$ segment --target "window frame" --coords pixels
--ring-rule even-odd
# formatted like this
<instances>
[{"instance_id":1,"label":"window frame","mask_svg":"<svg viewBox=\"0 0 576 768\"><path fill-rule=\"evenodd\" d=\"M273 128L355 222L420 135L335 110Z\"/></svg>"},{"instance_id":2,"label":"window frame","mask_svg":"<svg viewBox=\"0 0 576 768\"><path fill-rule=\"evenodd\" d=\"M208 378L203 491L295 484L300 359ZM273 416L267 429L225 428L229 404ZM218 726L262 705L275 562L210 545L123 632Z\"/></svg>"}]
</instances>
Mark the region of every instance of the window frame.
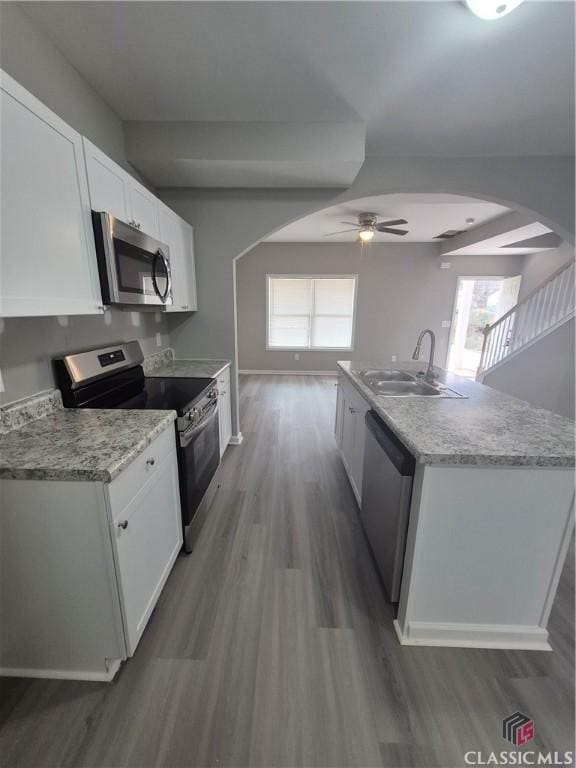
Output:
<instances>
[{"instance_id":1,"label":"window frame","mask_svg":"<svg viewBox=\"0 0 576 768\"><path fill-rule=\"evenodd\" d=\"M356 318L358 285L358 274L272 274L266 273L266 351L289 351L298 352L302 351L319 352L353 351L355 344ZM270 329L270 303L271 281L275 279L304 279L309 280L332 279L352 279L354 283L352 310L352 321L351 342L350 346L340 347L325 347L311 346L311 342L308 346L271 346L269 341ZM310 336L309 343L311 341L315 311L315 292L312 290L312 311L310 315ZM343 315L321 314L317 317L346 317ZM304 317L309 315L295 315L295 317Z\"/></svg>"}]
</instances>

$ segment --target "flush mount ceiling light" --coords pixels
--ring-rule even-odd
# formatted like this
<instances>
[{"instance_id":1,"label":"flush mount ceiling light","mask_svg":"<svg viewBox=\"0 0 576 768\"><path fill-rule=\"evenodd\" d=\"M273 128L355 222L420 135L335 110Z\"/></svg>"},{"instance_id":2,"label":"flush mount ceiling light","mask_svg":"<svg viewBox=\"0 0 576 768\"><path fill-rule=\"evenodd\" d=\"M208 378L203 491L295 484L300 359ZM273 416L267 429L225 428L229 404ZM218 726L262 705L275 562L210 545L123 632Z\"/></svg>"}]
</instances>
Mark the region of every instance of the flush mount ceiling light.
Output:
<instances>
[{"instance_id":1,"label":"flush mount ceiling light","mask_svg":"<svg viewBox=\"0 0 576 768\"><path fill-rule=\"evenodd\" d=\"M358 235L359 239L364 242L368 242L374 238L375 232L374 228L369 225L365 225L359 230Z\"/></svg>"},{"instance_id":2,"label":"flush mount ceiling light","mask_svg":"<svg viewBox=\"0 0 576 768\"><path fill-rule=\"evenodd\" d=\"M521 4L524 0L465 0L467 7L477 16L485 20L492 20L500 18L511 12Z\"/></svg>"}]
</instances>

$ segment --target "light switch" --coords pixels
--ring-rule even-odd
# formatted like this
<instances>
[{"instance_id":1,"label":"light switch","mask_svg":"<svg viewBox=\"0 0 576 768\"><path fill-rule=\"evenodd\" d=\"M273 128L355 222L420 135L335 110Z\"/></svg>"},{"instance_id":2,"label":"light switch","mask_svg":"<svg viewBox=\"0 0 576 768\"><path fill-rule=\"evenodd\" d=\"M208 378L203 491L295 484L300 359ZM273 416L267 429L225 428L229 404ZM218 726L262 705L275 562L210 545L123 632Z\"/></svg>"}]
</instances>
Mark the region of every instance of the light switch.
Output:
<instances>
[{"instance_id":1,"label":"light switch","mask_svg":"<svg viewBox=\"0 0 576 768\"><path fill-rule=\"evenodd\" d=\"M440 265L440 269L450 269L452 265L451 262L441 262Z\"/></svg>"},{"instance_id":2,"label":"light switch","mask_svg":"<svg viewBox=\"0 0 576 768\"><path fill-rule=\"evenodd\" d=\"M392 362L396 362L397 360L397 356L398 355L394 354L391 356L391 360Z\"/></svg>"},{"instance_id":3,"label":"light switch","mask_svg":"<svg viewBox=\"0 0 576 768\"><path fill-rule=\"evenodd\" d=\"M299 353L295 353L294 358L297 362L300 358L300 357Z\"/></svg>"},{"instance_id":4,"label":"light switch","mask_svg":"<svg viewBox=\"0 0 576 768\"><path fill-rule=\"evenodd\" d=\"M451 326L451 321L449 320L443 320L442 323L442 328L450 328Z\"/></svg>"}]
</instances>

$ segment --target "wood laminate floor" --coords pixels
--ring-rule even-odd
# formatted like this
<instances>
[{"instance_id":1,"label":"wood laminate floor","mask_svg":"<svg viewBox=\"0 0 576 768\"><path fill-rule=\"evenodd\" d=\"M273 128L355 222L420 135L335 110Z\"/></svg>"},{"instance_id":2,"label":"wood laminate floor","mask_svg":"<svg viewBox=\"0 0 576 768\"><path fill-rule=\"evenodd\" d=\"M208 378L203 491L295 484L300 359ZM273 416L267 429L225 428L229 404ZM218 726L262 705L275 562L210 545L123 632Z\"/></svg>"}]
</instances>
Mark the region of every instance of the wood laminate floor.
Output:
<instances>
[{"instance_id":1,"label":"wood laminate floor","mask_svg":"<svg viewBox=\"0 0 576 768\"><path fill-rule=\"evenodd\" d=\"M501 735L501 718L519 710L535 718L537 736L532 749L573 749L574 695L574 572L572 551L565 567L550 624L554 653L400 647L392 627L393 610L386 602L359 524L356 506L333 440L336 380L328 377L246 376L240 381L244 445L227 449L220 490L198 533L194 554L178 560L134 658L124 665L113 684L4 679L0 709L0 762L3 767L92 766L316 766L463 767L465 751L508 749Z\"/></svg>"}]
</instances>

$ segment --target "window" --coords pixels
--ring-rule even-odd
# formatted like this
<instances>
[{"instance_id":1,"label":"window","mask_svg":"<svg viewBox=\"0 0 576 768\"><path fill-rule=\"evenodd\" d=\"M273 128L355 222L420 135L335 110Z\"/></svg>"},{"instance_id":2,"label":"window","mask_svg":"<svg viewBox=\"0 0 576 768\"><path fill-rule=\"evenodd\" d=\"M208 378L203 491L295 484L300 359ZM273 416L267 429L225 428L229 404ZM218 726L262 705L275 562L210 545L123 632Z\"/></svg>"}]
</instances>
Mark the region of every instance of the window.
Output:
<instances>
[{"instance_id":1,"label":"window","mask_svg":"<svg viewBox=\"0 0 576 768\"><path fill-rule=\"evenodd\" d=\"M268 276L268 316L267 349L352 349L356 284L356 276L318 277L314 276Z\"/></svg>"}]
</instances>

